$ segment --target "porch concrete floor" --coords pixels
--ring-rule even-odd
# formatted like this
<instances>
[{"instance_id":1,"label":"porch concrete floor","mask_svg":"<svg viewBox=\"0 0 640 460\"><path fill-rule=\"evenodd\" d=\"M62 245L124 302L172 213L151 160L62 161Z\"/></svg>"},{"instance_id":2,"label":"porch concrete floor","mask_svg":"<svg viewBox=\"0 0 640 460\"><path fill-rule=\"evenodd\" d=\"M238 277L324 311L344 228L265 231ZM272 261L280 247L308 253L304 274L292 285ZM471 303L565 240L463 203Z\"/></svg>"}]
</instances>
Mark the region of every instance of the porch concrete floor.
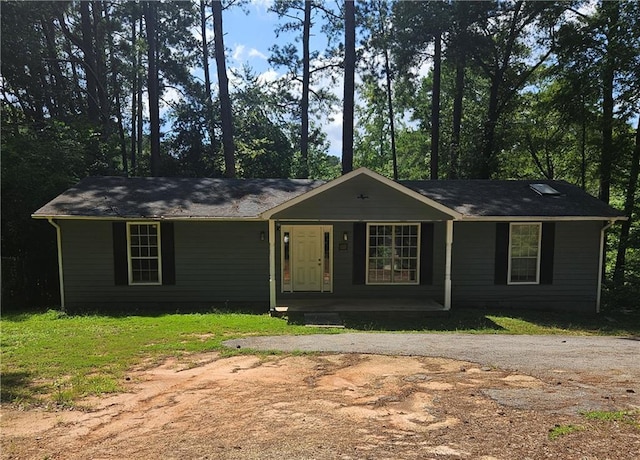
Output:
<instances>
[{"instance_id":1,"label":"porch concrete floor","mask_svg":"<svg viewBox=\"0 0 640 460\"><path fill-rule=\"evenodd\" d=\"M329 298L326 299L318 298L312 299L281 299L278 301L279 305L275 308L275 312L280 314L289 313L328 312L441 312L446 311L444 306L431 299L419 299L405 298L393 299L381 298L371 299Z\"/></svg>"}]
</instances>

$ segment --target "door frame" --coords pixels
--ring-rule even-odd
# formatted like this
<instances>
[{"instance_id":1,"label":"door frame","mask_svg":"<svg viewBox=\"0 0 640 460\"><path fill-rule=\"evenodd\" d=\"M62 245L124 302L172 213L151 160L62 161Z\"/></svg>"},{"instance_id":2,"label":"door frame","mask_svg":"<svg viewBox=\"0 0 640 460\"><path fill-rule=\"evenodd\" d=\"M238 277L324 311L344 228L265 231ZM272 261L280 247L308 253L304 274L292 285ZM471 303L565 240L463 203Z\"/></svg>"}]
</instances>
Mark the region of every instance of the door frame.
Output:
<instances>
[{"instance_id":1,"label":"door frame","mask_svg":"<svg viewBox=\"0 0 640 460\"><path fill-rule=\"evenodd\" d=\"M282 225L280 228L280 285L282 293L309 292L329 293L333 292L334 264L333 235L333 225L304 225ZM320 229L321 237L322 268L320 272L322 278L319 291L298 291L294 290L293 270L291 265L287 265L287 261L290 264L293 259L292 252L294 245L292 240L295 228L302 227L315 227ZM289 253L285 254L288 248ZM286 272L288 269L288 278Z\"/></svg>"}]
</instances>

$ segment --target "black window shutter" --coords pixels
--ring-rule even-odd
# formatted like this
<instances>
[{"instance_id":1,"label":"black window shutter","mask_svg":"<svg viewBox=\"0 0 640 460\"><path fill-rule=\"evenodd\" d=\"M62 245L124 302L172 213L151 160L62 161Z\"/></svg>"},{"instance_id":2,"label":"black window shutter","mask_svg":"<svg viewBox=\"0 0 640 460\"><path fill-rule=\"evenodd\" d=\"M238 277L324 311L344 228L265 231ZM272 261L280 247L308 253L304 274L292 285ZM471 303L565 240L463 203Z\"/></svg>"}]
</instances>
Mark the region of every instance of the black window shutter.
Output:
<instances>
[{"instance_id":1,"label":"black window shutter","mask_svg":"<svg viewBox=\"0 0 640 460\"><path fill-rule=\"evenodd\" d=\"M115 285L128 285L128 265L127 246L126 223L122 222L114 222L112 225L113 253L114 261L114 279Z\"/></svg>"},{"instance_id":2,"label":"black window shutter","mask_svg":"<svg viewBox=\"0 0 640 460\"><path fill-rule=\"evenodd\" d=\"M174 232L174 224L171 222L161 222L161 240L162 262L162 285L174 285L176 277L175 270Z\"/></svg>"},{"instance_id":3,"label":"black window shutter","mask_svg":"<svg viewBox=\"0 0 640 460\"><path fill-rule=\"evenodd\" d=\"M420 264L420 285L429 285L433 284L434 260L434 223L421 223Z\"/></svg>"},{"instance_id":4,"label":"black window shutter","mask_svg":"<svg viewBox=\"0 0 640 460\"><path fill-rule=\"evenodd\" d=\"M365 284L366 280L366 242L366 223L362 222L357 222L353 224L353 285L360 285Z\"/></svg>"},{"instance_id":5,"label":"black window shutter","mask_svg":"<svg viewBox=\"0 0 640 460\"><path fill-rule=\"evenodd\" d=\"M540 284L552 284L553 282L554 248L555 240L555 222L546 222L542 224L541 247L540 274Z\"/></svg>"},{"instance_id":6,"label":"black window shutter","mask_svg":"<svg viewBox=\"0 0 640 460\"><path fill-rule=\"evenodd\" d=\"M496 223L495 255L494 274L494 284L499 285L507 284L508 270L509 238L509 223Z\"/></svg>"}]
</instances>

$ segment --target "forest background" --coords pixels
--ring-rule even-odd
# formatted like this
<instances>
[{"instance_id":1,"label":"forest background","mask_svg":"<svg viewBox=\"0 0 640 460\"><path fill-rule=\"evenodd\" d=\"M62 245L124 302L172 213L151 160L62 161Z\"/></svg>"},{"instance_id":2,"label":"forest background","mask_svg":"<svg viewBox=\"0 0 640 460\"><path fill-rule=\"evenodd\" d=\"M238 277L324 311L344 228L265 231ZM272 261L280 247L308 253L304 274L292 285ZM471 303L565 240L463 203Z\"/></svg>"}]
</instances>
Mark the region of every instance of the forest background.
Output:
<instances>
[{"instance_id":1,"label":"forest background","mask_svg":"<svg viewBox=\"0 0 640 460\"><path fill-rule=\"evenodd\" d=\"M638 179L640 167L640 2L633 1L442 1L417 2L382 0L334 1L275 0L266 4L275 21L274 35L282 38L269 48L270 79L248 66L228 69L223 19L232 12L250 14L254 10L249 0L157 2L95 1L1 2L1 86L2 306L53 306L59 301L55 236L52 226L29 218L33 211L81 179L93 175L216 177L289 177L330 179L361 165L394 179L511 179L548 178L568 181L618 208L630 218L609 230L605 298L608 307L640 309L640 240ZM334 156L325 129L337 112L342 118L341 157Z\"/></svg>"}]
</instances>

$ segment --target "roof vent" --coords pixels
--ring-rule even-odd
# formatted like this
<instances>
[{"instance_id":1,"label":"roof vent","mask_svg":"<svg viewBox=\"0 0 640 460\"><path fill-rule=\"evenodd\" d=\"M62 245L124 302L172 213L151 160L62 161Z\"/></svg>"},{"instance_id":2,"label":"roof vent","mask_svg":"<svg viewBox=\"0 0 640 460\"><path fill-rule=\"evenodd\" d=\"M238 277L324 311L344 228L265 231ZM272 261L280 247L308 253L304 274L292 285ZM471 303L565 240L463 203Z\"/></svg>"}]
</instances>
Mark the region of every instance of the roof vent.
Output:
<instances>
[{"instance_id":1,"label":"roof vent","mask_svg":"<svg viewBox=\"0 0 640 460\"><path fill-rule=\"evenodd\" d=\"M536 183L534 184L529 184L530 188L540 195L545 196L558 196L562 194L549 185L542 183Z\"/></svg>"}]
</instances>

